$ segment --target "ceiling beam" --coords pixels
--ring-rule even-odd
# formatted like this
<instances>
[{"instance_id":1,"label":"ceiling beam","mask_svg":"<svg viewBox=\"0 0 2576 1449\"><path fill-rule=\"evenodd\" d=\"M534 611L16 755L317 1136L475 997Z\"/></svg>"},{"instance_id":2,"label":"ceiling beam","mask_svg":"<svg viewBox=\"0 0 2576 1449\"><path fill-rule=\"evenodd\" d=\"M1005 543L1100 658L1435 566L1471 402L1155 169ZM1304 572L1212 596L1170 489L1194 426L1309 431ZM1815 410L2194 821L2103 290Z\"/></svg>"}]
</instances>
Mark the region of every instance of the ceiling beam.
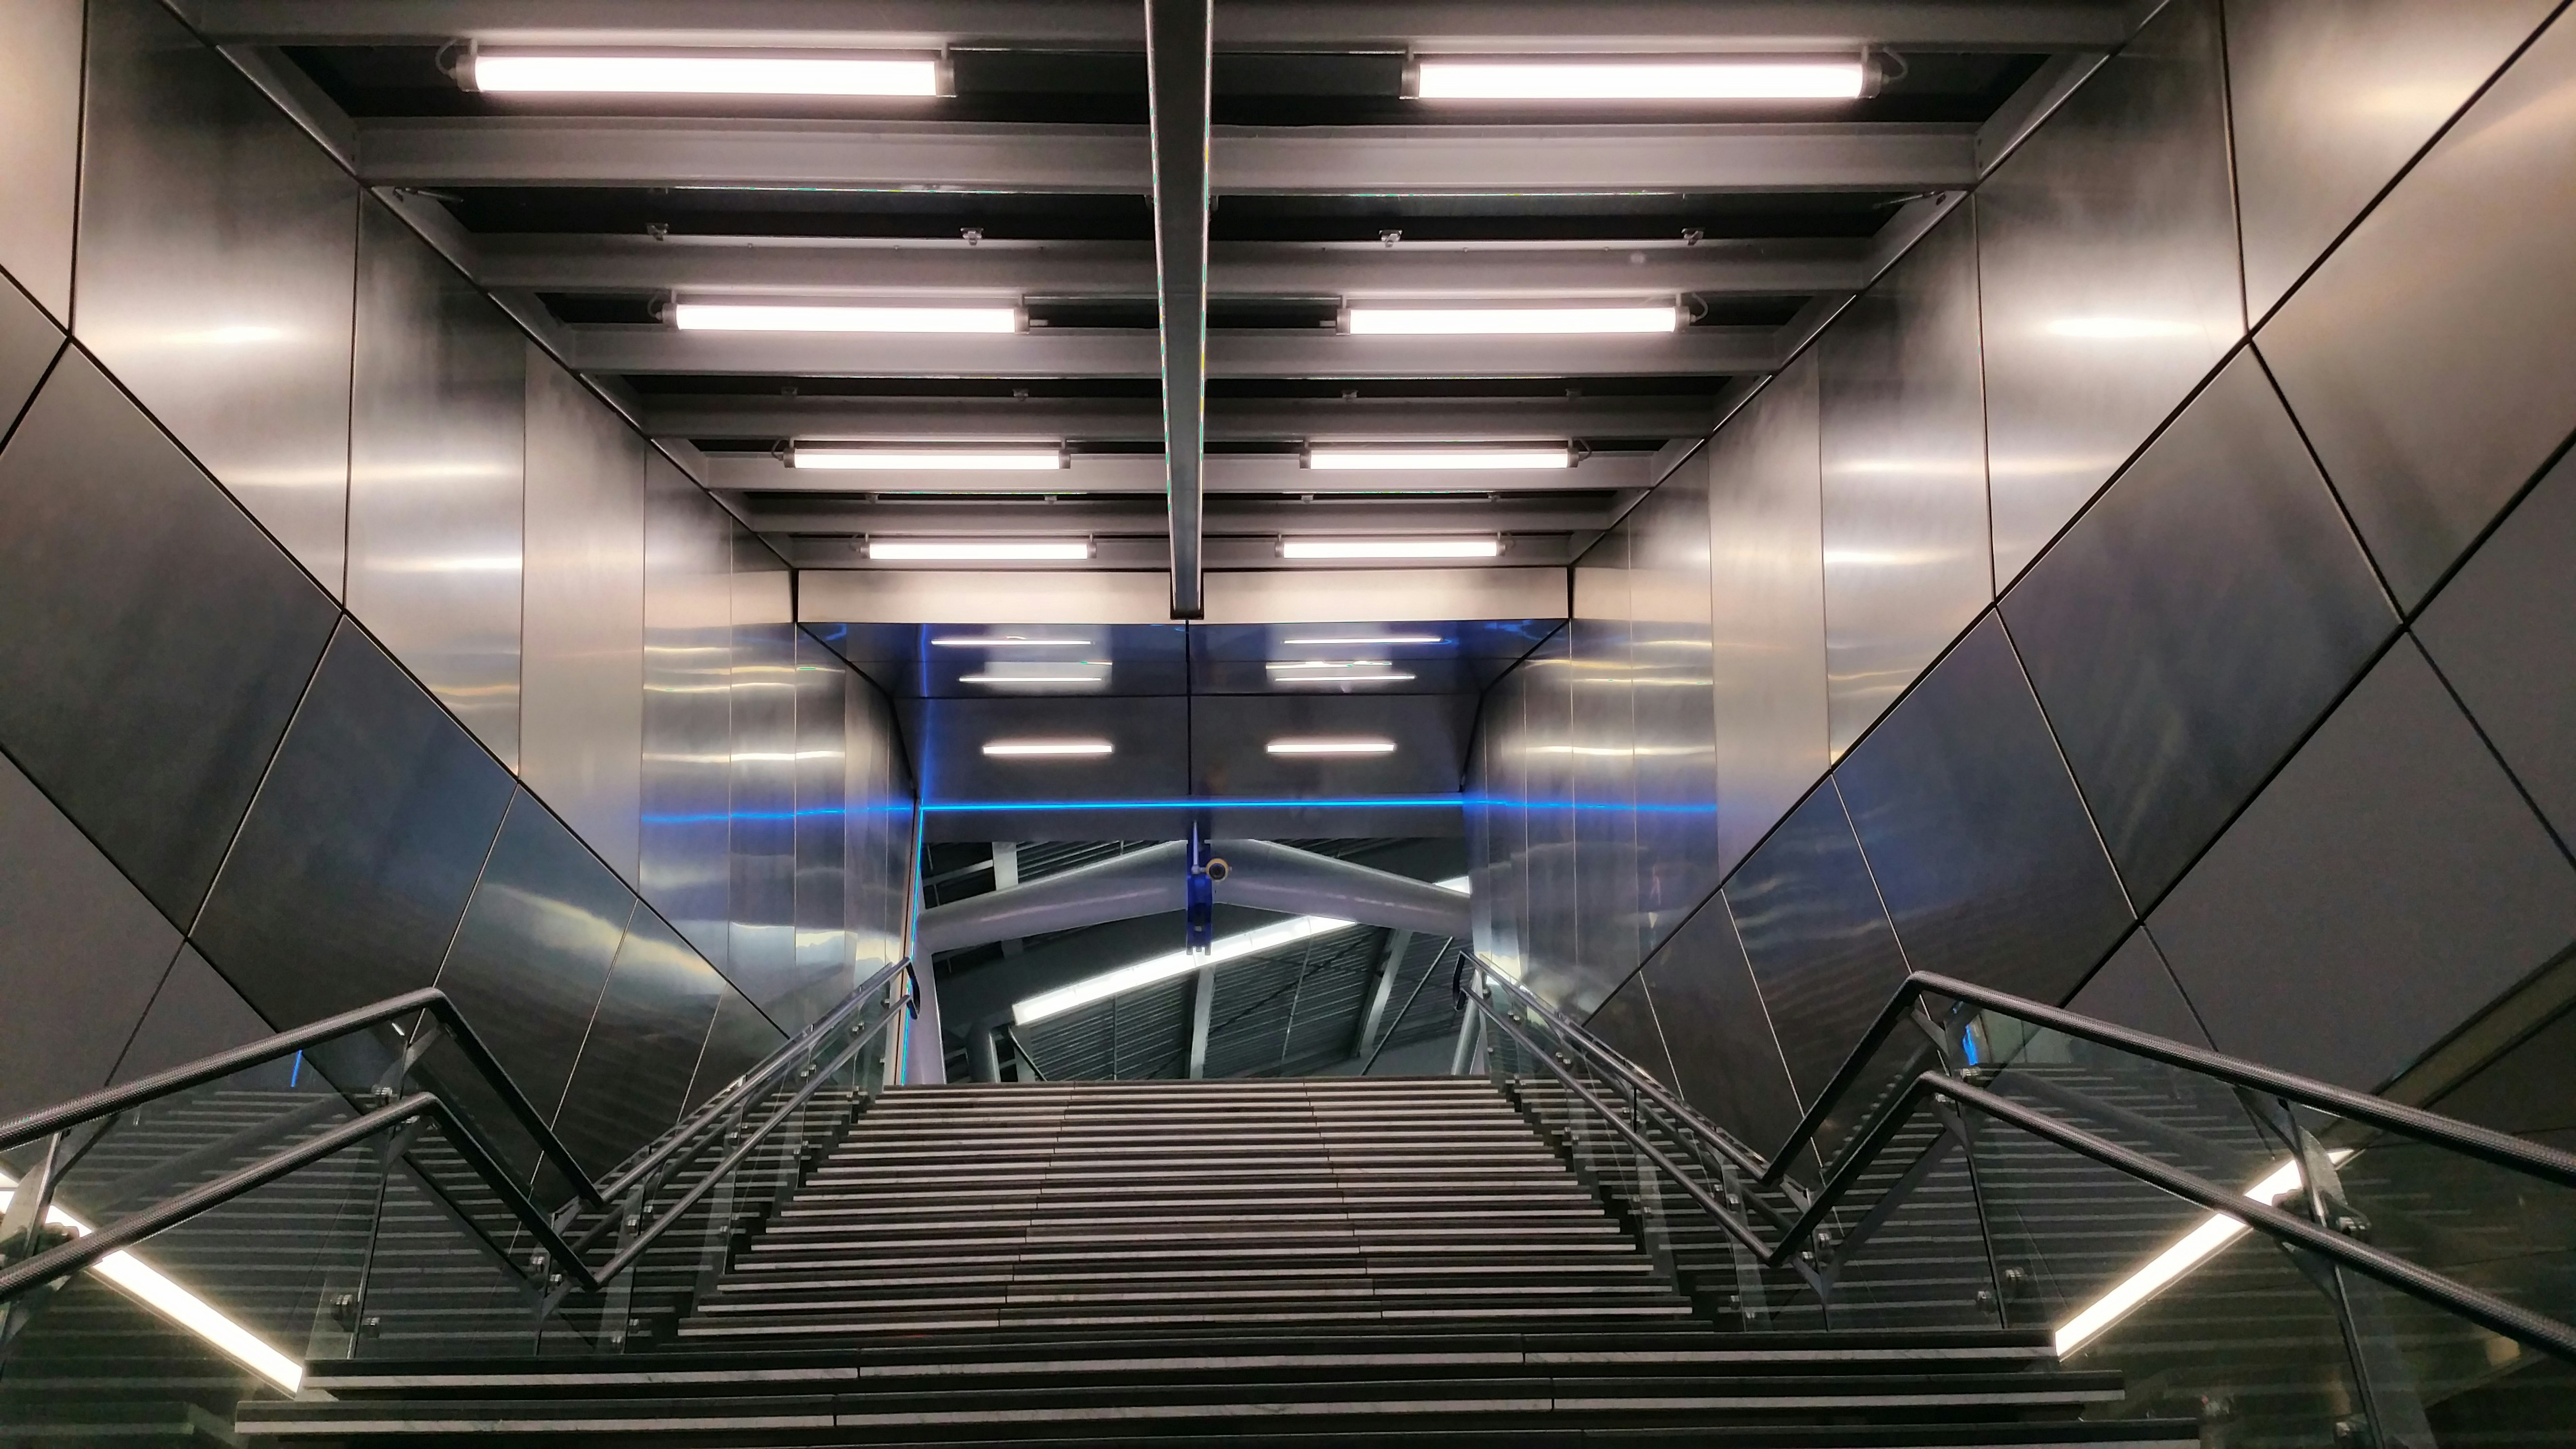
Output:
<instances>
[{"instance_id":1,"label":"ceiling beam","mask_svg":"<svg viewBox=\"0 0 2576 1449\"><path fill-rule=\"evenodd\" d=\"M1152 143L1155 262L1156 269L1173 619L1194 620L1203 613L1201 544L1205 390L1209 367L1209 215L1213 202L1210 144L1215 0L1145 0Z\"/></svg>"},{"instance_id":2,"label":"ceiling beam","mask_svg":"<svg viewBox=\"0 0 2576 1449\"><path fill-rule=\"evenodd\" d=\"M2034 51L2105 50L2124 42L2130 27L2125 0L1742 0L1719 6L1700 0L1620 0L1616 3L1568 3L1564 0L1308 0L1293 6L1222 0L1216 28L1225 49L1395 48L1513 51L1565 49L1662 52L1745 47L1783 49L1871 44L1922 49ZM195 0L185 6L201 29L218 41L287 44L432 44L463 36L514 42L722 43L909 47L1002 42L1036 47L1138 49L1144 42L1143 8L1132 0L730 0L715 6L701 0Z\"/></svg>"},{"instance_id":3,"label":"ceiling beam","mask_svg":"<svg viewBox=\"0 0 2576 1449\"><path fill-rule=\"evenodd\" d=\"M1148 194L1151 176L1150 141L1144 127L956 122L738 120L515 116L365 119L358 124L358 168L369 184L431 188L490 186L918 187L1026 192ZM1215 189L1230 194L1442 193L1468 191L1919 191L1968 186L1978 178L1976 126L1818 122L1522 126L1217 127L1211 139Z\"/></svg>"},{"instance_id":4,"label":"ceiling beam","mask_svg":"<svg viewBox=\"0 0 2576 1449\"><path fill-rule=\"evenodd\" d=\"M1142 330L1045 329L1000 336L903 336L689 332L641 326L568 328L576 370L599 373L886 377L1057 378L1160 378L1161 362L1155 333ZM1670 335L1586 337L1352 337L1331 332L1219 331L1209 335L1208 375L1221 378L1350 379L1630 376L1717 376L1774 370L1779 359L1774 328L1701 327Z\"/></svg>"},{"instance_id":5,"label":"ceiling beam","mask_svg":"<svg viewBox=\"0 0 2576 1449\"><path fill-rule=\"evenodd\" d=\"M479 238L478 281L487 288L582 291L953 297L972 296L1153 296L1154 257L1142 244L1109 242L1005 242L672 238L619 235L488 234ZM1207 287L1217 297L1394 297L1631 296L1640 294L1785 295L1857 291L1867 283L1868 239L1718 240L1692 245L1473 246L1420 243L1317 244L1212 242Z\"/></svg>"},{"instance_id":6,"label":"ceiling beam","mask_svg":"<svg viewBox=\"0 0 2576 1449\"><path fill-rule=\"evenodd\" d=\"M1164 536L1166 512L1151 496L1115 499L942 502L884 501L829 495L727 496L745 522L760 532L928 537L994 537ZM1596 532L1609 526L1614 515L1610 503L1507 496L1500 500L1390 501L1320 498L1313 502L1214 502L1204 523L1209 537L1264 537L1287 533L1321 536Z\"/></svg>"},{"instance_id":7,"label":"ceiling beam","mask_svg":"<svg viewBox=\"0 0 2576 1449\"><path fill-rule=\"evenodd\" d=\"M778 397L714 395L651 395L644 398L643 425L656 437L692 438L1013 441L1146 441L1162 436L1160 406L1143 400ZM1703 435L1717 420L1712 397L1252 399L1213 399L1206 424L1209 441L1473 442L1560 438L1662 438Z\"/></svg>"},{"instance_id":8,"label":"ceiling beam","mask_svg":"<svg viewBox=\"0 0 2576 1449\"><path fill-rule=\"evenodd\" d=\"M986 494L1125 494L1148 498L1165 491L1163 459L1153 454L1075 455L1064 470L1044 473L855 473L792 469L769 454L709 454L705 481L710 488L735 491L834 493L947 492ZM1591 455L1574 468L1560 471L1466 471L1431 474L1366 471L1315 471L1301 467L1296 455L1212 455L1205 460L1204 485L1207 494L1377 494L1391 492L1443 491L1478 496L1488 493L1593 491L1608 492L1647 488L1654 480L1654 455L1641 453Z\"/></svg>"}]
</instances>

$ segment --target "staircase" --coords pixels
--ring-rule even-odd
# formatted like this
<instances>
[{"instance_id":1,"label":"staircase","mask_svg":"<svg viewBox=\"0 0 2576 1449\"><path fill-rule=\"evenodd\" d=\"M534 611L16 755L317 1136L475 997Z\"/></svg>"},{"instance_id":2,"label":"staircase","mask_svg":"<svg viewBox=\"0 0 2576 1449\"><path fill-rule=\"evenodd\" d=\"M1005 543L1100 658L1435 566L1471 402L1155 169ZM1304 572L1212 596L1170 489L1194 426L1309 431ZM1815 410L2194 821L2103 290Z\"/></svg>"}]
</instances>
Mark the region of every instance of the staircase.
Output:
<instances>
[{"instance_id":1,"label":"staircase","mask_svg":"<svg viewBox=\"0 0 2576 1449\"><path fill-rule=\"evenodd\" d=\"M427 1357L314 1366L304 1397L243 1404L237 1432L260 1442L335 1445L500 1437L519 1443L791 1444L1536 1445L1655 1440L1753 1446L2185 1445L2199 1442L2190 1422L2084 1420L2123 1398L2119 1374L2059 1369L2042 1331L1729 1332L1696 1315L1671 1275L1499 1092L1477 1079L1310 1079L1215 1083L1108 1083L895 1089L867 1111L704 1291L632 1322L624 1352L543 1359Z\"/></svg>"}]
</instances>

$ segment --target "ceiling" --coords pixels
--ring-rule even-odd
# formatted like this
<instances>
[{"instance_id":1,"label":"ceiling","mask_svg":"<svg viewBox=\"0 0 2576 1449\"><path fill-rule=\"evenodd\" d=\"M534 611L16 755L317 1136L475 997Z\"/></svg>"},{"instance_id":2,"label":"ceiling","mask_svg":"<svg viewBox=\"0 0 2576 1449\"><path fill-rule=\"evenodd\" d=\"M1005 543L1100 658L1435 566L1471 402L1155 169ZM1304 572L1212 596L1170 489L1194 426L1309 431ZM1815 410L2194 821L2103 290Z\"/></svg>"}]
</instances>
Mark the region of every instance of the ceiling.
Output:
<instances>
[{"instance_id":1,"label":"ceiling","mask_svg":"<svg viewBox=\"0 0 2576 1449\"><path fill-rule=\"evenodd\" d=\"M1217 0L1205 96L1184 64L1148 67L1147 10L1186 39L1192 6L1098 0L197 0L196 22L563 358L692 466L732 509L802 568L873 568L868 539L1077 537L1091 542L1083 570L1171 569L1175 616L1196 618L1200 570L1280 569L1286 537L1492 536L1503 566L1569 563L1694 439L1908 243L2134 25L2140 5L2089 0L1504 3ZM502 98L465 91L441 69L441 52L467 39L487 44L937 50L954 94L922 100ZM1843 102L1464 106L1404 98L1408 54L1862 52L1887 76L1875 96ZM1670 334L1573 338L1369 337L1339 328L1344 305L1387 300L1676 302L1692 320ZM989 337L683 333L663 320L673 300L916 302L1003 302L1024 309L1025 329ZM836 474L781 466L788 445L826 441L1060 444L1071 466L1043 474ZM1580 463L1547 473L1326 473L1299 466L1309 444L1570 443ZM921 651L854 640L853 658L925 698L945 687ZM1138 637L1136 651L1221 674L1232 661L1220 639ZM1163 400L1204 387L1203 415ZM1203 186L1205 241L1185 235ZM1204 372L1188 364L1204 317Z\"/></svg>"}]
</instances>

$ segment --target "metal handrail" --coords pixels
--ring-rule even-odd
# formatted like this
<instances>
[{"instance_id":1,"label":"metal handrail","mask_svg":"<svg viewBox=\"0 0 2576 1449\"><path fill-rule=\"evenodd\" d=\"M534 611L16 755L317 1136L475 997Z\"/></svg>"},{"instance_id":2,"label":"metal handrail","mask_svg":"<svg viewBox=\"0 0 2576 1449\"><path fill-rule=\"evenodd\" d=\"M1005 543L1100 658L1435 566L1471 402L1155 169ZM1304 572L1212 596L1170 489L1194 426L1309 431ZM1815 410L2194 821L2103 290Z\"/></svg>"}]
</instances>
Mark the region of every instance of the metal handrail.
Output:
<instances>
[{"instance_id":1,"label":"metal handrail","mask_svg":"<svg viewBox=\"0 0 2576 1449\"><path fill-rule=\"evenodd\" d=\"M1469 993L1468 1002L1641 1153L1645 1159L1769 1269L1792 1264L1830 1211L1924 1099L1934 1096L2020 1128L2225 1216L2282 1243L2316 1252L2400 1292L2434 1304L2484 1328L2576 1363L2576 1329L2182 1170L1938 1071L1922 1072L1871 1124L1777 1244L1765 1245L1746 1223L1522 1031L1508 1014L1480 995Z\"/></svg>"},{"instance_id":2,"label":"metal handrail","mask_svg":"<svg viewBox=\"0 0 2576 1449\"><path fill-rule=\"evenodd\" d=\"M0 1151L5 1151L101 1118L275 1061L360 1030L425 1011L434 1016L534 1140L542 1156L564 1174L578 1195L594 1206L603 1204L601 1189L573 1157L443 991L434 986L399 995L121 1085L100 1090L0 1123Z\"/></svg>"}]
</instances>

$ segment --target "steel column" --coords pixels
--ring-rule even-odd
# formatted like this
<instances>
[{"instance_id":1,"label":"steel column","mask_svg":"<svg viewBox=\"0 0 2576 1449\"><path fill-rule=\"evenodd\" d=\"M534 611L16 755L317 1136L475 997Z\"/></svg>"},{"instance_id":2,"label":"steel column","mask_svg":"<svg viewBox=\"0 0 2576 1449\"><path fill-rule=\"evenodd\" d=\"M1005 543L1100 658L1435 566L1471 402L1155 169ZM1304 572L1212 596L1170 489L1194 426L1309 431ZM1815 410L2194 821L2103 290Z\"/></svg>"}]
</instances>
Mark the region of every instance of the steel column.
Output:
<instances>
[{"instance_id":1,"label":"steel column","mask_svg":"<svg viewBox=\"0 0 2576 1449\"><path fill-rule=\"evenodd\" d=\"M1155 231L1165 432L1173 619L1197 619L1203 610L1201 570L1202 485L1207 359L1206 315L1210 181L1210 103L1213 55L1213 0L1146 0Z\"/></svg>"}]
</instances>

